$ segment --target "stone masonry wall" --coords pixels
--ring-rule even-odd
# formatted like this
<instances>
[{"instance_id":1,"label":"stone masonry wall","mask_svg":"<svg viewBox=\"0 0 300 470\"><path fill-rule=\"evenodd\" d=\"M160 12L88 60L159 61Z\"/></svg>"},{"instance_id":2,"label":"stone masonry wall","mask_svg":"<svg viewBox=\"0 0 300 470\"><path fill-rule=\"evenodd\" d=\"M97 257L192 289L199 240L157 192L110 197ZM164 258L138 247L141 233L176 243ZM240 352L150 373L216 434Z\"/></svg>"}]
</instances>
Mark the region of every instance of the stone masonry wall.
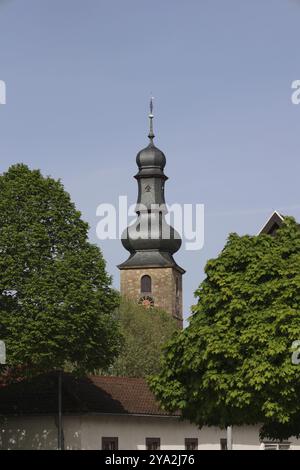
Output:
<instances>
[{"instance_id":1,"label":"stone masonry wall","mask_svg":"<svg viewBox=\"0 0 300 470\"><path fill-rule=\"evenodd\" d=\"M170 268L144 268L140 269L127 269L121 270L120 276L121 278L121 294L138 302L142 294L141 294L140 288L142 275L149 275L152 280L152 291L151 296L154 301L154 305L168 312L179 321L179 326L182 327L182 276L176 269ZM176 277L178 285L177 294L176 293Z\"/></svg>"}]
</instances>

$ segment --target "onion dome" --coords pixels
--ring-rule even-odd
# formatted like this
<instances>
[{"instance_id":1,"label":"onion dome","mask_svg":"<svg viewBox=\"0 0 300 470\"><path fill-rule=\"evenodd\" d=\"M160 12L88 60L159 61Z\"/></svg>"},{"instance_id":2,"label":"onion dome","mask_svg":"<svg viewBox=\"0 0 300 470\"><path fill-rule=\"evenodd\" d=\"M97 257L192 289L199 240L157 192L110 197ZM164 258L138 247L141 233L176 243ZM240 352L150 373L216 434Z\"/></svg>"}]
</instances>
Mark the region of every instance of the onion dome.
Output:
<instances>
[{"instance_id":1,"label":"onion dome","mask_svg":"<svg viewBox=\"0 0 300 470\"><path fill-rule=\"evenodd\" d=\"M137 219L133 224L126 228L122 235L122 243L125 249L129 251L130 255L129 259L118 267L122 269L138 267L153 267L172 266L184 272L175 262L172 255L179 250L182 242L179 233L171 226L166 222L165 217L167 211L164 194L164 189L165 181L169 178L164 174L164 170L166 163L166 158L163 152L154 145L153 141L154 137L153 126L153 102L151 98L150 105L150 128L148 136L150 140L149 145L137 153L136 161L138 168L138 172L135 176L138 182L138 198L136 207Z\"/></svg>"}]
</instances>

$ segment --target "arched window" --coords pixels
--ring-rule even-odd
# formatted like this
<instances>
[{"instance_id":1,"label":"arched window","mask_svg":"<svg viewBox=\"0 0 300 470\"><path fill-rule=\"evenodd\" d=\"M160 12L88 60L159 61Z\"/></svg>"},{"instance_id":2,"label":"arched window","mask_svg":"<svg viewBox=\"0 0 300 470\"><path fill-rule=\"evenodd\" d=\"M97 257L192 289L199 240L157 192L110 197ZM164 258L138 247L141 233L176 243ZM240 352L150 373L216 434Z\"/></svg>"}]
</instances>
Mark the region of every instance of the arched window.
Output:
<instances>
[{"instance_id":1,"label":"arched window","mask_svg":"<svg viewBox=\"0 0 300 470\"><path fill-rule=\"evenodd\" d=\"M151 278L149 275L143 275L141 279L141 293L150 293L152 292L152 288L151 283L152 285Z\"/></svg>"}]
</instances>

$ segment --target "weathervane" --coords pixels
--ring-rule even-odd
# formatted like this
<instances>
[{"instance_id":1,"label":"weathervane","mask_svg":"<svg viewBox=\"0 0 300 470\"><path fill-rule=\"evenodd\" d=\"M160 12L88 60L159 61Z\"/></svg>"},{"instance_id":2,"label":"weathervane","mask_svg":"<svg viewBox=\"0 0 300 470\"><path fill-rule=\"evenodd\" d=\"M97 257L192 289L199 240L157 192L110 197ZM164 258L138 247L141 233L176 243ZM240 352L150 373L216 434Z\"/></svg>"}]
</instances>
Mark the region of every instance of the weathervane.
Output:
<instances>
[{"instance_id":1,"label":"weathervane","mask_svg":"<svg viewBox=\"0 0 300 470\"><path fill-rule=\"evenodd\" d=\"M153 117L154 119L153 110L153 99L154 99L151 95L150 102L150 112L149 116L150 122L150 128L148 136L151 142L152 143L153 143L153 139L155 136L153 130Z\"/></svg>"}]
</instances>

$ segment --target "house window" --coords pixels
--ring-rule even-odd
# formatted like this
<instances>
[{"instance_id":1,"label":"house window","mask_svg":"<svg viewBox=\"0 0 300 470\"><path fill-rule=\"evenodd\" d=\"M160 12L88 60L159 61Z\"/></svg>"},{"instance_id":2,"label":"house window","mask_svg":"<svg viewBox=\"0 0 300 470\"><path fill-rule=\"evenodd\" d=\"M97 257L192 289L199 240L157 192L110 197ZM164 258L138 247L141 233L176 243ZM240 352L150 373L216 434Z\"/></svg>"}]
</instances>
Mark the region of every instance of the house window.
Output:
<instances>
[{"instance_id":1,"label":"house window","mask_svg":"<svg viewBox=\"0 0 300 470\"><path fill-rule=\"evenodd\" d=\"M287 443L279 442L268 442L264 443L264 450L290 450L290 443L286 442Z\"/></svg>"},{"instance_id":2,"label":"house window","mask_svg":"<svg viewBox=\"0 0 300 470\"><path fill-rule=\"evenodd\" d=\"M146 450L160 450L160 438L146 438Z\"/></svg>"},{"instance_id":3,"label":"house window","mask_svg":"<svg viewBox=\"0 0 300 470\"><path fill-rule=\"evenodd\" d=\"M221 438L220 441L220 450L228 450L227 447L227 439L225 438Z\"/></svg>"},{"instance_id":4,"label":"house window","mask_svg":"<svg viewBox=\"0 0 300 470\"><path fill-rule=\"evenodd\" d=\"M197 450L198 448L198 439L196 438L186 438L185 441L185 450Z\"/></svg>"},{"instance_id":5,"label":"house window","mask_svg":"<svg viewBox=\"0 0 300 470\"><path fill-rule=\"evenodd\" d=\"M141 279L141 293L151 293L152 291L152 286L151 277L148 275L143 275Z\"/></svg>"},{"instance_id":6,"label":"house window","mask_svg":"<svg viewBox=\"0 0 300 470\"><path fill-rule=\"evenodd\" d=\"M102 437L102 450L118 450L118 437Z\"/></svg>"}]
</instances>

